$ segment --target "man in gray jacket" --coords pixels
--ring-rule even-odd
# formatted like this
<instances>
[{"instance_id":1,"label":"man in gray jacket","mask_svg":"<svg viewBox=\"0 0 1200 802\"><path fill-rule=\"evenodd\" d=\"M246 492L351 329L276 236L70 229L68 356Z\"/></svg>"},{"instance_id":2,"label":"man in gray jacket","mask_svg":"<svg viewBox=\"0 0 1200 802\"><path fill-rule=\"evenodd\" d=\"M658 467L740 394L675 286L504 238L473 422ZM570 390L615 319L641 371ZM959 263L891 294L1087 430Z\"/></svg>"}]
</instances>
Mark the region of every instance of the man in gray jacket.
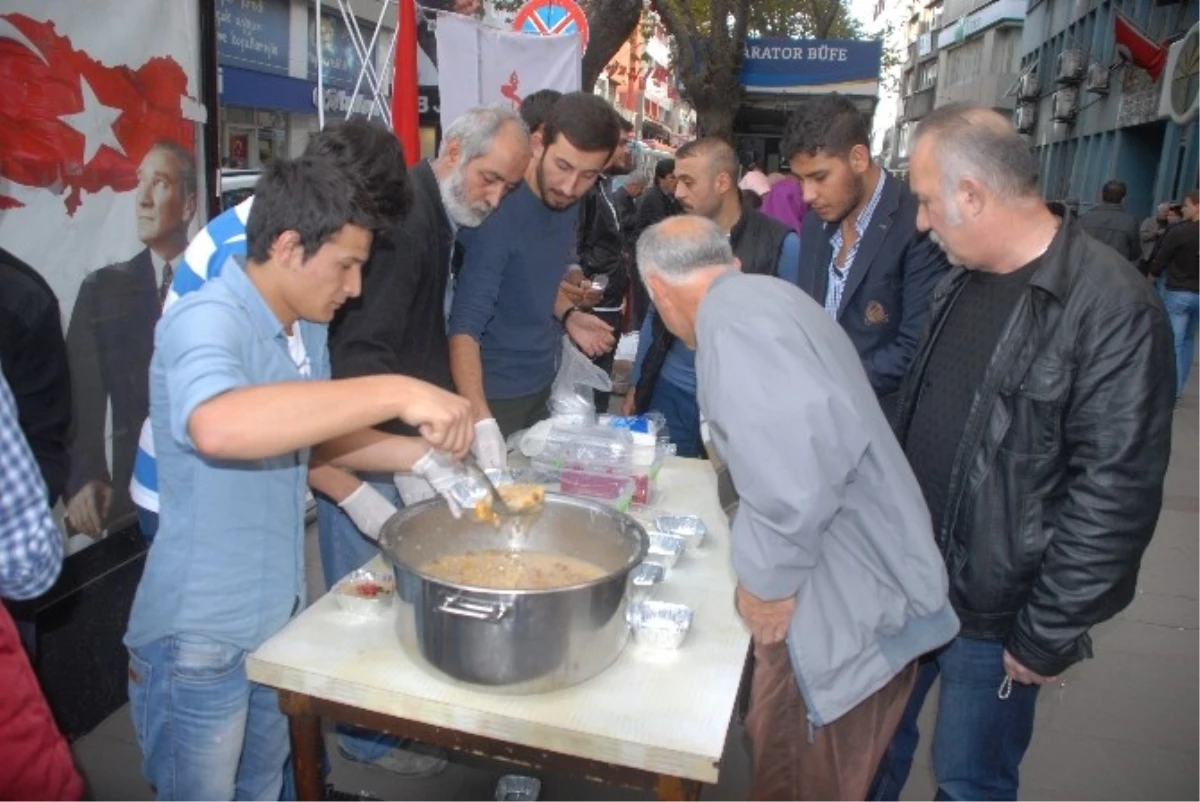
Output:
<instances>
[{"instance_id":1,"label":"man in gray jacket","mask_svg":"<svg viewBox=\"0 0 1200 802\"><path fill-rule=\"evenodd\" d=\"M740 274L725 234L710 220L684 215L648 228L638 242L638 263L651 298L670 331L695 350L700 410L715 451L727 464L742 499L732 530L733 563L739 582L735 602L753 637L756 659L746 731L751 740L754 775L751 799L862 799L910 694L918 656L953 639L959 623L947 599L948 581L920 489L881 410L851 341L820 306L794 285L772 277Z\"/></svg>"},{"instance_id":2,"label":"man in gray jacket","mask_svg":"<svg viewBox=\"0 0 1200 802\"><path fill-rule=\"evenodd\" d=\"M1135 218L1124 210L1123 203L1127 191L1125 183L1114 179L1104 184L1101 193L1101 202L1089 212L1080 218L1080 223L1086 232L1094 238L1110 246L1136 267L1142 255L1139 226Z\"/></svg>"}]
</instances>

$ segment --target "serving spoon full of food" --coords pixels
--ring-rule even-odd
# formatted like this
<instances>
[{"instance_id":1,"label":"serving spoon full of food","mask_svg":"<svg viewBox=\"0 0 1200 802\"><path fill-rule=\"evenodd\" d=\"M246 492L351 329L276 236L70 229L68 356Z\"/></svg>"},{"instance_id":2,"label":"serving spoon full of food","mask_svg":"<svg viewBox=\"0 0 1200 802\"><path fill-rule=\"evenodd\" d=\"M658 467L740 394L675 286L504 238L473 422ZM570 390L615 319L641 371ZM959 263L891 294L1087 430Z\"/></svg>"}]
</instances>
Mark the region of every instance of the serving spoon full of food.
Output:
<instances>
[{"instance_id":1,"label":"serving spoon full of food","mask_svg":"<svg viewBox=\"0 0 1200 802\"><path fill-rule=\"evenodd\" d=\"M545 502L545 491L541 485L516 483L498 488L469 452L463 461L481 476L486 484L489 494L475 504L474 513L477 520L498 525L502 519L524 518L533 517L543 510Z\"/></svg>"}]
</instances>

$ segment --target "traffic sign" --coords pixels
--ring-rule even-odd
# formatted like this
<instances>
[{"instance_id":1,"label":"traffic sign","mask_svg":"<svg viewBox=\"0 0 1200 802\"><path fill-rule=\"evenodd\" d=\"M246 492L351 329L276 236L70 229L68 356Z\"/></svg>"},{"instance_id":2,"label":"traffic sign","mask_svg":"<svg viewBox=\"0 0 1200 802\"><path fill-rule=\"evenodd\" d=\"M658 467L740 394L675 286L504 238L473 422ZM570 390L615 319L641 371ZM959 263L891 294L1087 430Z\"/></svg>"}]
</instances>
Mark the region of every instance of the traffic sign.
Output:
<instances>
[{"instance_id":1,"label":"traffic sign","mask_svg":"<svg viewBox=\"0 0 1200 802\"><path fill-rule=\"evenodd\" d=\"M515 31L543 36L577 33L581 36L581 49L586 49L589 32L586 16L581 7L573 0L529 0L518 12L511 26Z\"/></svg>"}]
</instances>

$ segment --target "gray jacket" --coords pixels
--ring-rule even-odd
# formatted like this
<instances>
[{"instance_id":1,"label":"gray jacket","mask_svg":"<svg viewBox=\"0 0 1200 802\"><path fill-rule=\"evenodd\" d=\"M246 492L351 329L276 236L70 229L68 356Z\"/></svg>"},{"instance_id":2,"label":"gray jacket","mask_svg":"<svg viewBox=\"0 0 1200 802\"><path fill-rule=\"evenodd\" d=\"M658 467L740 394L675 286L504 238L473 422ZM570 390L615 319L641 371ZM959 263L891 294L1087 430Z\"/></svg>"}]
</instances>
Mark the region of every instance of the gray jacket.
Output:
<instances>
[{"instance_id":1,"label":"gray jacket","mask_svg":"<svg viewBox=\"0 0 1200 802\"><path fill-rule=\"evenodd\" d=\"M1100 203L1089 212L1080 218L1080 223L1088 234L1111 247L1133 264L1137 264L1142 254L1139 226L1135 218L1124 210L1121 204Z\"/></svg>"},{"instance_id":2,"label":"gray jacket","mask_svg":"<svg viewBox=\"0 0 1200 802\"><path fill-rule=\"evenodd\" d=\"M829 724L881 688L912 660L952 640L959 623L947 600L948 580L921 490L883 414L851 341L824 309L795 286L775 278L735 273L719 277L700 306L697 322L697 366L699 406L713 445L726 464L742 500L732 527L733 565L743 587L762 599L797 598L787 641L794 671L809 711L809 727Z\"/></svg>"}]
</instances>

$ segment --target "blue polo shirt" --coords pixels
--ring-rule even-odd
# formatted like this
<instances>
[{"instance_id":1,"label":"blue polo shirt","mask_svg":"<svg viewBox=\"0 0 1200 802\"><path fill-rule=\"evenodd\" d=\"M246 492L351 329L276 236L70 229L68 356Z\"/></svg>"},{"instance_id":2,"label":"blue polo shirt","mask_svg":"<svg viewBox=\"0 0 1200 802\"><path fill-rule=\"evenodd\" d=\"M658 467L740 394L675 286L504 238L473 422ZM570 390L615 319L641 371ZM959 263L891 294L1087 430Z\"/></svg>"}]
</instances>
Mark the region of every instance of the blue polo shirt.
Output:
<instances>
[{"instance_id":1,"label":"blue polo shirt","mask_svg":"<svg viewBox=\"0 0 1200 802\"><path fill-rule=\"evenodd\" d=\"M477 229L460 229L457 237L464 250L464 260L457 280L448 328L449 335L468 334L480 344L485 396L491 400L513 399L538 393L554 382L563 328L552 315L559 286L575 250L578 203L564 210L550 210L523 181Z\"/></svg>"},{"instance_id":2,"label":"blue polo shirt","mask_svg":"<svg viewBox=\"0 0 1200 802\"><path fill-rule=\"evenodd\" d=\"M158 323L150 372L150 419L158 461L160 523L134 600L125 643L134 648L180 633L199 634L250 651L280 629L305 603L304 540L304 504L307 485L308 448L274 458L250 461L212 460L198 454L188 434L188 420L197 407L224 392L256 385L304 380L289 351L286 331L241 267L231 257L219 276L171 306ZM325 326L302 321L295 324L308 355L310 380L330 378Z\"/></svg>"}]
</instances>

